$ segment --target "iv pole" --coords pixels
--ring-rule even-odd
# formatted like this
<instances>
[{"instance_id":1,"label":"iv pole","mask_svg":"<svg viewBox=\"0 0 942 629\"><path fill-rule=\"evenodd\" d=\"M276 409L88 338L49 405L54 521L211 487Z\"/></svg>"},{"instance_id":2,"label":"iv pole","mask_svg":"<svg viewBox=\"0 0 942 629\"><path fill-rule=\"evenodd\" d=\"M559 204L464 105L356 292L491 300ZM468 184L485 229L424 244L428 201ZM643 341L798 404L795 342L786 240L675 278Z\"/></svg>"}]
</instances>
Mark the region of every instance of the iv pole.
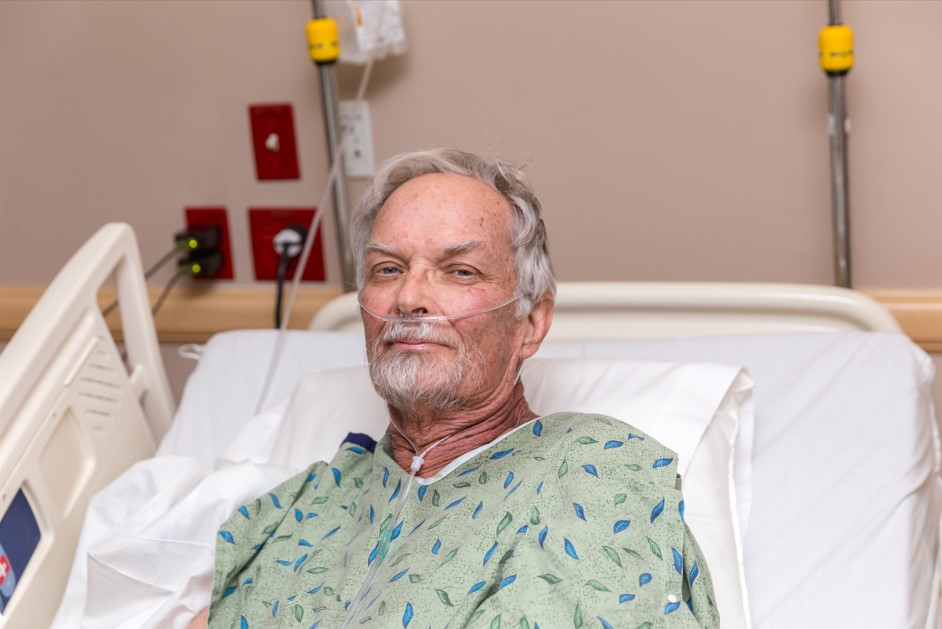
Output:
<instances>
[{"instance_id":1,"label":"iv pole","mask_svg":"<svg viewBox=\"0 0 942 629\"><path fill-rule=\"evenodd\" d=\"M844 78L853 65L853 33L849 26L841 24L839 11L838 0L829 0L829 25L821 30L819 35L820 65L828 76L829 98L828 132L830 145L831 178L833 213L835 280L837 286L851 288L849 237L848 169L846 148L849 123L846 110Z\"/></svg>"}]
</instances>

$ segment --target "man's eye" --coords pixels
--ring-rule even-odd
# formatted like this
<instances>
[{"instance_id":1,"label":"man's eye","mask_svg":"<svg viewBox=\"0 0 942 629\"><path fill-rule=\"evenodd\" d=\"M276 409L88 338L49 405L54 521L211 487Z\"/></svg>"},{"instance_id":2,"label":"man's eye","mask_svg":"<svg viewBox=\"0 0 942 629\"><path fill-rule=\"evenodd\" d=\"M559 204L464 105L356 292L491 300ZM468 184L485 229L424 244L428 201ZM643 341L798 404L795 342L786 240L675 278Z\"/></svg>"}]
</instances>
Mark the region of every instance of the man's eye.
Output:
<instances>
[{"instance_id":1,"label":"man's eye","mask_svg":"<svg viewBox=\"0 0 942 629\"><path fill-rule=\"evenodd\" d=\"M470 278L474 276L473 272L467 269L456 269L452 272L457 276L463 278Z\"/></svg>"},{"instance_id":2,"label":"man's eye","mask_svg":"<svg viewBox=\"0 0 942 629\"><path fill-rule=\"evenodd\" d=\"M377 275L384 275L388 276L398 273L398 269L393 266L383 266L376 269Z\"/></svg>"}]
</instances>

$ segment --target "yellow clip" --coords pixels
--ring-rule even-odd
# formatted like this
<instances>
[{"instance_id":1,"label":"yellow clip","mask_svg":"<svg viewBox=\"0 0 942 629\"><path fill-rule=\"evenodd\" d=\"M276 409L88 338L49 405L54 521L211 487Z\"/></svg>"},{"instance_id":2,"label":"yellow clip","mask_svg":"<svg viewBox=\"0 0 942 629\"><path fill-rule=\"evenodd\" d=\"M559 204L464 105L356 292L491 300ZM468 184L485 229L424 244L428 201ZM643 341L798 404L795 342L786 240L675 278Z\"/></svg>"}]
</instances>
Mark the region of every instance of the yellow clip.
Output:
<instances>
[{"instance_id":1,"label":"yellow clip","mask_svg":"<svg viewBox=\"0 0 942 629\"><path fill-rule=\"evenodd\" d=\"M339 33L337 23L330 18L309 19L306 29L310 56L312 60L319 64L332 63L338 59L340 53L339 40Z\"/></svg>"},{"instance_id":2,"label":"yellow clip","mask_svg":"<svg viewBox=\"0 0 942 629\"><path fill-rule=\"evenodd\" d=\"M819 56L821 68L828 74L845 74L852 68L854 60L853 33L850 27L846 25L834 25L825 27L819 32Z\"/></svg>"}]
</instances>

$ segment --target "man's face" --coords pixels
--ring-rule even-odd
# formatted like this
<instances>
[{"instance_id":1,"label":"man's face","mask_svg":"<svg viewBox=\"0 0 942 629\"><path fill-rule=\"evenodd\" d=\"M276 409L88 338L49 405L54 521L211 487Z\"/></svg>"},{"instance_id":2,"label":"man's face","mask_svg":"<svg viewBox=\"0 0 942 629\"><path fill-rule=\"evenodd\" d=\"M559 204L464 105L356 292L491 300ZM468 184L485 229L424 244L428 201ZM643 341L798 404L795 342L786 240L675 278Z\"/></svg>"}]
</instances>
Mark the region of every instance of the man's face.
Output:
<instances>
[{"instance_id":1,"label":"man's face","mask_svg":"<svg viewBox=\"0 0 942 629\"><path fill-rule=\"evenodd\" d=\"M469 177L433 173L410 180L391 195L377 216L365 254L365 281L360 295L364 306L375 313L408 315L454 315L486 308L516 295L511 208L504 197L489 186ZM376 390L392 405L404 411L422 402L438 409L483 405L513 383L517 363L533 352L522 352L527 321L515 319L515 303L487 313L432 323L390 323L363 313L371 373Z\"/></svg>"}]
</instances>

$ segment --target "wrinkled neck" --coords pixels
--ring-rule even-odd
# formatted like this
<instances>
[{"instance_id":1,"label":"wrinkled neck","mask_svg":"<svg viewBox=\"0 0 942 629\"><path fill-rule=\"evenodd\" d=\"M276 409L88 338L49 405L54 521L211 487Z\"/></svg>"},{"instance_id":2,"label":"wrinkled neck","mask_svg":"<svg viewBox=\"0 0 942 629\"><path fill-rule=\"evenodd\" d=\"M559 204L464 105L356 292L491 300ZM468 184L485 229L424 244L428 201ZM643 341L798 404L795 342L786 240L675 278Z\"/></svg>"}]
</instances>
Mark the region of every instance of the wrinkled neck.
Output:
<instances>
[{"instance_id":1,"label":"wrinkled neck","mask_svg":"<svg viewBox=\"0 0 942 629\"><path fill-rule=\"evenodd\" d=\"M406 414L390 406L391 426L390 432L393 458L402 469L409 472L415 463L415 457L419 456L421 460L417 475L423 478L431 477L459 457L471 451L484 446L537 416L529 407L524 397L523 384L517 381L510 397L496 408L462 409L439 411L420 407Z\"/></svg>"}]
</instances>

